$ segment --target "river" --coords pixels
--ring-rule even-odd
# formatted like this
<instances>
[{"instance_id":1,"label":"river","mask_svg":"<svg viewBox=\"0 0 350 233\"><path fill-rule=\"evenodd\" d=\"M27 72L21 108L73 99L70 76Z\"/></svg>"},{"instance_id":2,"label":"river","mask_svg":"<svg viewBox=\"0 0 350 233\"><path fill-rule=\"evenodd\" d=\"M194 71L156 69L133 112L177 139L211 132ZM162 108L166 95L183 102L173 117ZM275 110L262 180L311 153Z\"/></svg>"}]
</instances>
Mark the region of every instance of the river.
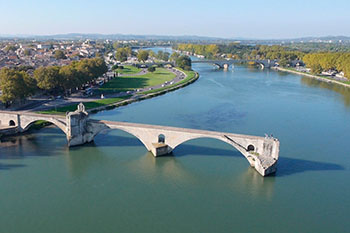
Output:
<instances>
[{"instance_id":1,"label":"river","mask_svg":"<svg viewBox=\"0 0 350 233\"><path fill-rule=\"evenodd\" d=\"M241 154L229 145L213 139L198 139L187 142L176 148L171 156L154 158L135 137L120 131L111 131L98 135L93 143L84 146L67 149L65 135L57 128L45 128L30 134L10 138L0 143L0 233L39 232L93 233L116 232L241 232L326 232L348 232L350 225L348 219L350 215L350 151L349 147L350 129L350 93L348 89L291 74L240 66L228 71L217 70L208 64L196 64L192 67L200 73L200 78L194 83L182 89L167 94L109 111L100 112L92 117L99 119L134 122L230 132L262 136L266 133L278 138L281 143L278 171L275 175L263 178L252 168Z\"/></svg>"}]
</instances>

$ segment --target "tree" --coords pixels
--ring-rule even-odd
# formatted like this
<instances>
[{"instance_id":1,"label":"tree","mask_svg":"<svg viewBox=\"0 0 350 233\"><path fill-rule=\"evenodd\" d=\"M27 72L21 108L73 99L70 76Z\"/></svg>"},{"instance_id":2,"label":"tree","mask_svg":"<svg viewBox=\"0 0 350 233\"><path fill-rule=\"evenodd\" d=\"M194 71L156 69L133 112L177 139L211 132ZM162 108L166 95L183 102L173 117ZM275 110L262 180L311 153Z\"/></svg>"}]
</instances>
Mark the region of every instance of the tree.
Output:
<instances>
[{"instance_id":1,"label":"tree","mask_svg":"<svg viewBox=\"0 0 350 233\"><path fill-rule=\"evenodd\" d=\"M279 60L279 65L282 67L287 67L289 63L287 59L285 58L283 58Z\"/></svg>"},{"instance_id":2,"label":"tree","mask_svg":"<svg viewBox=\"0 0 350 233\"><path fill-rule=\"evenodd\" d=\"M154 51L150 50L149 53L149 57L156 58L157 58L157 55Z\"/></svg>"},{"instance_id":3,"label":"tree","mask_svg":"<svg viewBox=\"0 0 350 233\"><path fill-rule=\"evenodd\" d=\"M157 54L157 58L161 60L162 60L164 52L160 50L159 50Z\"/></svg>"},{"instance_id":4,"label":"tree","mask_svg":"<svg viewBox=\"0 0 350 233\"><path fill-rule=\"evenodd\" d=\"M116 49L118 49L120 46L118 42L114 42L113 44L113 48Z\"/></svg>"},{"instance_id":5,"label":"tree","mask_svg":"<svg viewBox=\"0 0 350 233\"><path fill-rule=\"evenodd\" d=\"M149 56L149 52L146 50L139 50L137 57L139 61L145 62L148 58Z\"/></svg>"},{"instance_id":6,"label":"tree","mask_svg":"<svg viewBox=\"0 0 350 233\"><path fill-rule=\"evenodd\" d=\"M171 54L170 59L170 60L175 61L176 61L176 59L181 55L179 53L175 52Z\"/></svg>"},{"instance_id":7,"label":"tree","mask_svg":"<svg viewBox=\"0 0 350 233\"><path fill-rule=\"evenodd\" d=\"M81 80L79 78L78 72L74 66L75 65L68 65L60 68L59 73L59 74L61 77L62 84L61 85L63 88L65 92L74 88L77 87L81 86L82 84Z\"/></svg>"},{"instance_id":8,"label":"tree","mask_svg":"<svg viewBox=\"0 0 350 233\"><path fill-rule=\"evenodd\" d=\"M219 51L219 49L217 45L215 44L210 44L212 45L207 45L205 48L205 53L207 54L204 54L208 57L215 57Z\"/></svg>"},{"instance_id":9,"label":"tree","mask_svg":"<svg viewBox=\"0 0 350 233\"><path fill-rule=\"evenodd\" d=\"M36 89L36 84L34 79L27 73L23 71L19 71L12 69L6 68L0 69L0 87L2 91L2 94L0 98L2 102L4 102L7 106L16 100L22 100L27 97L35 93Z\"/></svg>"},{"instance_id":10,"label":"tree","mask_svg":"<svg viewBox=\"0 0 350 233\"><path fill-rule=\"evenodd\" d=\"M147 70L150 72L154 72L156 69L156 67L152 66L150 66L150 68L149 66Z\"/></svg>"},{"instance_id":11,"label":"tree","mask_svg":"<svg viewBox=\"0 0 350 233\"><path fill-rule=\"evenodd\" d=\"M56 50L54 54L55 59L59 60L62 59L66 59L66 57L63 51L59 50Z\"/></svg>"},{"instance_id":12,"label":"tree","mask_svg":"<svg viewBox=\"0 0 350 233\"><path fill-rule=\"evenodd\" d=\"M26 56L30 56L31 54L31 50L29 49L25 49L24 52L25 57Z\"/></svg>"},{"instance_id":13,"label":"tree","mask_svg":"<svg viewBox=\"0 0 350 233\"><path fill-rule=\"evenodd\" d=\"M116 59L121 62L123 62L127 61L128 57L131 53L131 48L127 47L128 48L118 48L116 54Z\"/></svg>"},{"instance_id":14,"label":"tree","mask_svg":"<svg viewBox=\"0 0 350 233\"><path fill-rule=\"evenodd\" d=\"M185 55L183 55L179 57L176 60L176 65L181 68L185 70L191 70L191 58Z\"/></svg>"},{"instance_id":15,"label":"tree","mask_svg":"<svg viewBox=\"0 0 350 233\"><path fill-rule=\"evenodd\" d=\"M53 66L49 67L41 67L35 70L34 73L34 78L36 79L38 87L43 90L45 90L51 93L56 93L62 90L62 87L63 83L60 74L59 75L60 68L56 66Z\"/></svg>"},{"instance_id":16,"label":"tree","mask_svg":"<svg viewBox=\"0 0 350 233\"><path fill-rule=\"evenodd\" d=\"M168 52L158 51L157 56L157 58L164 61L168 61L169 59L170 54Z\"/></svg>"}]
</instances>

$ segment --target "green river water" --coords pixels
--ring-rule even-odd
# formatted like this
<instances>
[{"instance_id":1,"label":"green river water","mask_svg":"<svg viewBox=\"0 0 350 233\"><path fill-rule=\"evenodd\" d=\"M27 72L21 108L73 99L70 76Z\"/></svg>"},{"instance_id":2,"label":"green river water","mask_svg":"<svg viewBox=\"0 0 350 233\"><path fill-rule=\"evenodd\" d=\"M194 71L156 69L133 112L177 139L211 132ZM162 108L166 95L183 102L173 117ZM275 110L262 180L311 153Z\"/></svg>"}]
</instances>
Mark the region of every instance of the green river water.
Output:
<instances>
[{"instance_id":1,"label":"green river water","mask_svg":"<svg viewBox=\"0 0 350 233\"><path fill-rule=\"evenodd\" d=\"M292 74L239 66L230 71L216 70L209 64L196 64L192 67L201 74L199 80L184 88L170 93L113 110L101 112L91 117L98 119L124 121L231 132L262 136L266 133L278 137L281 143L278 171L275 175L263 178L252 168L241 154L229 145L213 139L198 139L187 142L176 148L171 156L155 158L144 147L138 139L124 132L114 130L98 135L93 143L68 149L64 133L57 128L45 128L35 132L3 140L0 145L0 233L61 232L71 233L140 232L146 233L165 232L241 232L300 232L311 233L350 232L350 199L350 91L342 87L324 83Z\"/></svg>"}]
</instances>

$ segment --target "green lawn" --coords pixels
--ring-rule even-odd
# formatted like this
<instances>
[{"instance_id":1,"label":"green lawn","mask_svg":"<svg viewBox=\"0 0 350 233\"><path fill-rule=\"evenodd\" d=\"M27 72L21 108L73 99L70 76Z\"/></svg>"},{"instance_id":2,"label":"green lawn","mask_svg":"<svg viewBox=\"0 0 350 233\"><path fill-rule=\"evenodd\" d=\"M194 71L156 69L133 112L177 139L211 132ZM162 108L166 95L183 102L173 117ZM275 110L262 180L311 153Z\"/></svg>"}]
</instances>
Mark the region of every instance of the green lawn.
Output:
<instances>
[{"instance_id":1,"label":"green lawn","mask_svg":"<svg viewBox=\"0 0 350 233\"><path fill-rule=\"evenodd\" d=\"M129 66L127 65L122 67L124 67L124 69L117 69L116 71L121 74L136 74L142 71L141 70L141 69L134 66Z\"/></svg>"},{"instance_id":2,"label":"green lawn","mask_svg":"<svg viewBox=\"0 0 350 233\"><path fill-rule=\"evenodd\" d=\"M98 101L86 102L84 103L85 107L87 110L90 109L108 105L120 102L130 97L131 96L123 96L125 97L116 98L112 98L97 100ZM67 112L67 111L71 112L76 110L77 108L77 104L73 104L75 105L70 105L62 107L57 108L56 110L54 109L46 111L42 111L38 113L49 114L63 114Z\"/></svg>"},{"instance_id":3,"label":"green lawn","mask_svg":"<svg viewBox=\"0 0 350 233\"><path fill-rule=\"evenodd\" d=\"M175 74L163 68L158 68L155 72L146 74L141 76L119 77L115 78L104 85L98 90L102 93L110 91L114 92L118 92L140 88L158 85L171 80L175 78ZM96 101L86 102L84 104L87 110L112 104L120 102L126 99L130 98L130 95L118 98L114 98L102 99ZM181 84L187 82L195 77L196 73L193 71L182 71L186 73L187 77L176 84L157 89L144 92L141 94L147 94L164 90ZM77 104L74 104L46 111L38 112L45 114L64 114L68 111L69 112L75 111L77 108Z\"/></svg>"},{"instance_id":4,"label":"green lawn","mask_svg":"<svg viewBox=\"0 0 350 233\"><path fill-rule=\"evenodd\" d=\"M117 77L104 84L99 90L100 93L113 92L121 92L126 91L158 85L164 83L165 81L169 81L173 79L176 75L169 71L163 68L157 68L155 72L152 73L150 72L146 74L138 76L127 76Z\"/></svg>"}]
</instances>

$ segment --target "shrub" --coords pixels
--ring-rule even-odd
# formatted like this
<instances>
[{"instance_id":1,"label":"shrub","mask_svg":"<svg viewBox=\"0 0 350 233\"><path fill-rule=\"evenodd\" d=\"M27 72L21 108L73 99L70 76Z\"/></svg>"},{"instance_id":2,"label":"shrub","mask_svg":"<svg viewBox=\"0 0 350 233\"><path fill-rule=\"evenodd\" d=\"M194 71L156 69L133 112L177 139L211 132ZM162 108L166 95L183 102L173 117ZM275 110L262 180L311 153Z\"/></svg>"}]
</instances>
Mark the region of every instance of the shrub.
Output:
<instances>
[{"instance_id":1,"label":"shrub","mask_svg":"<svg viewBox=\"0 0 350 233\"><path fill-rule=\"evenodd\" d=\"M152 66L150 66L150 68L149 66L147 70L150 72L154 72L156 69L156 67Z\"/></svg>"}]
</instances>

